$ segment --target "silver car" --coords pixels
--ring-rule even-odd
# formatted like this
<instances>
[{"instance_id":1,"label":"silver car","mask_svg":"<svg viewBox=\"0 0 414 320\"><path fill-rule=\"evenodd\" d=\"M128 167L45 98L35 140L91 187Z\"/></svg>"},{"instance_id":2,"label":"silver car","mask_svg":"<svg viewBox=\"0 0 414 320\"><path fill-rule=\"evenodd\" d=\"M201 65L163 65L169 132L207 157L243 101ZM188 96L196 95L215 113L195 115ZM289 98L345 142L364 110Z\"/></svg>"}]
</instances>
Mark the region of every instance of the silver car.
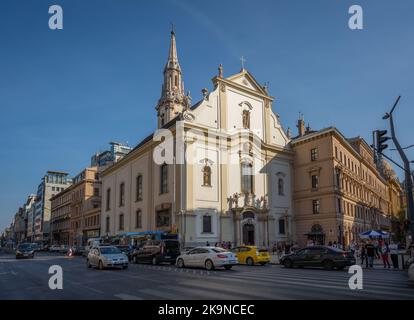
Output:
<instances>
[{"instance_id":1,"label":"silver car","mask_svg":"<svg viewBox=\"0 0 414 320\"><path fill-rule=\"evenodd\" d=\"M188 267L200 267L204 268L208 270L212 270L218 267L222 267L227 270L231 269L233 265L237 265L238 261L237 256L233 253L221 248L217 247L196 247L184 253L177 258L176 263L179 268Z\"/></svg>"},{"instance_id":2,"label":"silver car","mask_svg":"<svg viewBox=\"0 0 414 320\"><path fill-rule=\"evenodd\" d=\"M124 269L128 268L128 257L123 253L115 246L96 246L98 247L91 248L88 254L86 262L88 268L97 267L101 270L107 268L120 267Z\"/></svg>"}]
</instances>

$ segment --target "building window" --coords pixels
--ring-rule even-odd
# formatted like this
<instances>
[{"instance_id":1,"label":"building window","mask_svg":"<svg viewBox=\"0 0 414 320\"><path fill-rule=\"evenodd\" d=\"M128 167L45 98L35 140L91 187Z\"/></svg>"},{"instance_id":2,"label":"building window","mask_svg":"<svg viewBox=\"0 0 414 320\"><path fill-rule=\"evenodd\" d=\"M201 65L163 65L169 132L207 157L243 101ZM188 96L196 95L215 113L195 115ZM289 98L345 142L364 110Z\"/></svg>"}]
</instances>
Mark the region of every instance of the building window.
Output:
<instances>
[{"instance_id":1,"label":"building window","mask_svg":"<svg viewBox=\"0 0 414 320\"><path fill-rule=\"evenodd\" d=\"M211 186L211 169L207 164L203 169L203 186Z\"/></svg>"},{"instance_id":2,"label":"building window","mask_svg":"<svg viewBox=\"0 0 414 320\"><path fill-rule=\"evenodd\" d=\"M141 229L142 227L142 214L141 210L137 210L136 213L136 219L135 228L137 229Z\"/></svg>"},{"instance_id":3,"label":"building window","mask_svg":"<svg viewBox=\"0 0 414 320\"><path fill-rule=\"evenodd\" d=\"M320 200L313 200L312 203L313 210L313 214L319 214L320 212Z\"/></svg>"},{"instance_id":4,"label":"building window","mask_svg":"<svg viewBox=\"0 0 414 320\"><path fill-rule=\"evenodd\" d=\"M245 129L249 129L250 127L250 112L248 110L244 110L243 113L243 128Z\"/></svg>"},{"instance_id":5,"label":"building window","mask_svg":"<svg viewBox=\"0 0 414 320\"><path fill-rule=\"evenodd\" d=\"M170 225L170 219L171 217L170 210L161 210L163 211L158 211L156 215L156 226L159 227L169 227Z\"/></svg>"},{"instance_id":6,"label":"building window","mask_svg":"<svg viewBox=\"0 0 414 320\"><path fill-rule=\"evenodd\" d=\"M106 194L106 210L109 211L110 209L110 202L111 194L111 190L112 189L108 188Z\"/></svg>"},{"instance_id":7,"label":"building window","mask_svg":"<svg viewBox=\"0 0 414 320\"><path fill-rule=\"evenodd\" d=\"M311 148L311 161L316 161L318 156L318 150L317 148L313 148L312 150Z\"/></svg>"},{"instance_id":8,"label":"building window","mask_svg":"<svg viewBox=\"0 0 414 320\"><path fill-rule=\"evenodd\" d=\"M143 179L142 175L138 175L136 179L136 201L141 201L143 198Z\"/></svg>"},{"instance_id":9,"label":"building window","mask_svg":"<svg viewBox=\"0 0 414 320\"><path fill-rule=\"evenodd\" d=\"M311 183L312 189L317 189L318 187L319 179L318 175L312 175L311 178Z\"/></svg>"},{"instance_id":10,"label":"building window","mask_svg":"<svg viewBox=\"0 0 414 320\"><path fill-rule=\"evenodd\" d=\"M278 194L282 196L284 195L284 180L281 178L279 178L278 181Z\"/></svg>"},{"instance_id":11,"label":"building window","mask_svg":"<svg viewBox=\"0 0 414 320\"><path fill-rule=\"evenodd\" d=\"M120 214L119 219L119 230L124 230L124 214Z\"/></svg>"},{"instance_id":12,"label":"building window","mask_svg":"<svg viewBox=\"0 0 414 320\"><path fill-rule=\"evenodd\" d=\"M106 233L109 233L110 231L110 217L106 217L106 226L105 230L106 228Z\"/></svg>"},{"instance_id":13,"label":"building window","mask_svg":"<svg viewBox=\"0 0 414 320\"><path fill-rule=\"evenodd\" d=\"M252 164L248 163L242 163L241 182L241 189L242 193L249 194L253 194L253 168Z\"/></svg>"},{"instance_id":14,"label":"building window","mask_svg":"<svg viewBox=\"0 0 414 320\"><path fill-rule=\"evenodd\" d=\"M212 231L212 217L208 215L204 215L206 216L203 216L203 233L211 233Z\"/></svg>"},{"instance_id":15,"label":"building window","mask_svg":"<svg viewBox=\"0 0 414 320\"><path fill-rule=\"evenodd\" d=\"M335 158L338 159L338 149L335 145Z\"/></svg>"},{"instance_id":16,"label":"building window","mask_svg":"<svg viewBox=\"0 0 414 320\"><path fill-rule=\"evenodd\" d=\"M279 234L285 234L285 219L279 219Z\"/></svg>"},{"instance_id":17,"label":"building window","mask_svg":"<svg viewBox=\"0 0 414 320\"><path fill-rule=\"evenodd\" d=\"M168 193L168 168L167 164L163 164L160 168L160 194Z\"/></svg>"},{"instance_id":18,"label":"building window","mask_svg":"<svg viewBox=\"0 0 414 320\"><path fill-rule=\"evenodd\" d=\"M125 184L123 183L120 184L120 189L119 194L120 192L119 201L119 206L121 207L125 205Z\"/></svg>"}]
</instances>

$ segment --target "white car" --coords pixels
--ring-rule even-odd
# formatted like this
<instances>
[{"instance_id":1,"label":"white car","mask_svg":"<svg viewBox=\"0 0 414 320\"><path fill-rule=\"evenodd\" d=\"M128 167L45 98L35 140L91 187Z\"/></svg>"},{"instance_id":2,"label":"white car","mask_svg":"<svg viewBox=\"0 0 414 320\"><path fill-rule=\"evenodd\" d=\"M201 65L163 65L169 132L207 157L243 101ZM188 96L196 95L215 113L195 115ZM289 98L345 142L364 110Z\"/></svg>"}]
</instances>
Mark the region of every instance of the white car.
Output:
<instances>
[{"instance_id":1,"label":"white car","mask_svg":"<svg viewBox=\"0 0 414 320\"><path fill-rule=\"evenodd\" d=\"M209 247L197 247L190 250L177 257L176 264L179 268L188 267L200 267L205 268L208 270L212 270L219 267L223 267L227 270L231 269L233 265L238 264L237 256L233 253L221 248L217 247Z\"/></svg>"},{"instance_id":2,"label":"white car","mask_svg":"<svg viewBox=\"0 0 414 320\"><path fill-rule=\"evenodd\" d=\"M128 257L123 253L115 246L99 246L91 249L88 254L86 263L88 268L97 267L101 270L105 268L121 267L123 269L128 269Z\"/></svg>"}]
</instances>

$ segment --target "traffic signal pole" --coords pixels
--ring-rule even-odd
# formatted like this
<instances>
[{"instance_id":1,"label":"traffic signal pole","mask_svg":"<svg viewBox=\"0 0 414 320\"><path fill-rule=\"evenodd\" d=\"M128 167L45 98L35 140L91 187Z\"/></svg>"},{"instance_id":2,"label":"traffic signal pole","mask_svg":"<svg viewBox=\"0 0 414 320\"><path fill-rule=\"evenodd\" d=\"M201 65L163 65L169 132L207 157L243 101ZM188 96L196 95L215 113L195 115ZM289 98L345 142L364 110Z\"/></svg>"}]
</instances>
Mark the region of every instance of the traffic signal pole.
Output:
<instances>
[{"instance_id":1,"label":"traffic signal pole","mask_svg":"<svg viewBox=\"0 0 414 320\"><path fill-rule=\"evenodd\" d=\"M410 222L409 228L411 236L411 241L413 244L414 238L414 210L413 187L413 182L411 174L410 163L407 157L396 136L395 131L393 117L393 112L401 97L399 96L390 112L385 115L382 119L389 119L390 124L391 136L396 148L399 153L402 160L404 164L405 180L405 184L407 204L407 208L408 218Z\"/></svg>"}]
</instances>

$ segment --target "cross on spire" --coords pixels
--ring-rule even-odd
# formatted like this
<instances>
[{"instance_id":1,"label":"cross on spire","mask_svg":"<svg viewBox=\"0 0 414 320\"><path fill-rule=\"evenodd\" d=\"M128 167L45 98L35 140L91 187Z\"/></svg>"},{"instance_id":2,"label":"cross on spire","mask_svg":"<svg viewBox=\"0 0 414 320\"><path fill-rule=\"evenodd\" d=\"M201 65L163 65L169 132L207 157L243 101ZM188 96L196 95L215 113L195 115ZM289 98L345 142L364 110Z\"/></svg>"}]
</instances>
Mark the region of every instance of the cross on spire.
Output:
<instances>
[{"instance_id":1,"label":"cross on spire","mask_svg":"<svg viewBox=\"0 0 414 320\"><path fill-rule=\"evenodd\" d=\"M246 60L243 55L240 59L242 67L242 70L246 69L244 68Z\"/></svg>"}]
</instances>

